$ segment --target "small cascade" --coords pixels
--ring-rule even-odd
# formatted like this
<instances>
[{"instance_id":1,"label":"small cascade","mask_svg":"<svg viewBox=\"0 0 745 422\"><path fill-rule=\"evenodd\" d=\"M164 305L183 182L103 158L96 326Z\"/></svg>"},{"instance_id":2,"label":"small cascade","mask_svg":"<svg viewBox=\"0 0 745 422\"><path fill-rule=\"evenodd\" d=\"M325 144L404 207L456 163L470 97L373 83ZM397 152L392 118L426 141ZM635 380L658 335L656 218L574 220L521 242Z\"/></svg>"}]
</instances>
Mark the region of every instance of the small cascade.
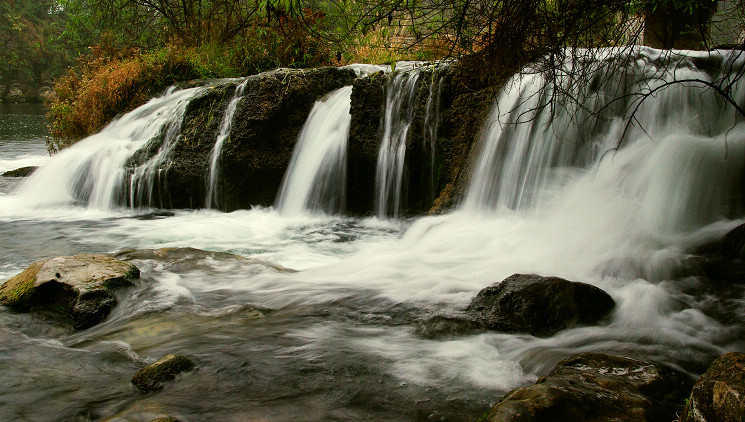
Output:
<instances>
[{"instance_id":1,"label":"small cascade","mask_svg":"<svg viewBox=\"0 0 745 422\"><path fill-rule=\"evenodd\" d=\"M400 214L402 190L404 178L404 163L406 151L406 141L409 129L413 119L417 89L417 84L420 74L420 68L409 71L396 73L388 85L381 143L378 157L376 175L376 191L375 198L376 214L380 219L389 217L398 218Z\"/></svg>"},{"instance_id":2,"label":"small cascade","mask_svg":"<svg viewBox=\"0 0 745 422\"><path fill-rule=\"evenodd\" d=\"M653 231L684 230L743 212L741 189L745 167L741 158L745 152L745 124L718 94L703 85L671 83L682 80L715 81L727 66L742 66L742 60L733 60L729 53L699 53L687 52L687 56L664 55L658 50L639 48L632 57L616 56L614 50L600 51L594 59L609 70L599 69L590 83L570 86L563 80L548 81L540 72L527 72L513 77L500 94L485 128L463 208L466 212L488 212L537 210L557 199L568 200L567 186L585 181L601 186L608 203L622 197L627 198L639 225ZM567 96L577 100L552 109L549 105L551 97ZM745 85L740 81L733 86L732 95L740 101L745 95ZM621 62L624 77L618 77L618 67L607 64ZM707 70L718 60L723 70ZM586 201L598 201L597 197L585 196ZM695 63L708 63L704 70ZM690 54L702 54L700 60Z\"/></svg>"},{"instance_id":3,"label":"small cascade","mask_svg":"<svg viewBox=\"0 0 745 422\"><path fill-rule=\"evenodd\" d=\"M237 86L233 97L227 107L223 116L216 141L212 152L210 164L210 173L205 203L205 207L208 209L212 208L213 204L217 204L218 197L217 186L219 171L219 163L225 141L229 138L233 117L237 108L238 104L244 95L248 79L247 79Z\"/></svg>"},{"instance_id":4,"label":"small cascade","mask_svg":"<svg viewBox=\"0 0 745 422\"><path fill-rule=\"evenodd\" d=\"M342 212L345 204L346 176L346 155L347 143L351 121L350 111L352 86L347 86L333 92L324 98L316 102L300 134L289 166L284 178L276 204L281 213L287 215L296 215L307 211L331 214Z\"/></svg>"},{"instance_id":5,"label":"small cascade","mask_svg":"<svg viewBox=\"0 0 745 422\"><path fill-rule=\"evenodd\" d=\"M60 152L46 165L33 174L18 193L24 198L24 202L32 206L79 205L102 209L108 209L127 204L153 204L153 186L161 175L170 149L175 143L180 133L183 116L188 102L205 88L191 88L180 90L170 89L164 96L156 98L111 123L100 132L87 138ZM126 183L127 165L132 156L149 143L157 139L162 140L159 150L148 162L136 168L130 175L129 183Z\"/></svg>"}]
</instances>

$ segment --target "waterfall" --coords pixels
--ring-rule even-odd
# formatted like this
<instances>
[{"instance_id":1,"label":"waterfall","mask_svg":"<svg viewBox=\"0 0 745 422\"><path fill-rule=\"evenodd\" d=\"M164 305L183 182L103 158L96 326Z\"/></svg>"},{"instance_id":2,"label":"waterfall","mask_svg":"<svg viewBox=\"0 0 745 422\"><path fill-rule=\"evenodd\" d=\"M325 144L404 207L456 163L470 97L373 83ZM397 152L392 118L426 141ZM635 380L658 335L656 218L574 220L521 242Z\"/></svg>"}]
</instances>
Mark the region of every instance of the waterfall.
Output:
<instances>
[{"instance_id":1,"label":"waterfall","mask_svg":"<svg viewBox=\"0 0 745 422\"><path fill-rule=\"evenodd\" d=\"M214 147L212 152L210 164L210 173L205 203L205 207L208 209L212 208L213 203L217 204L218 199L217 184L219 173L219 161L221 156L224 143L229 137L233 118L238 105L245 93L245 89L249 79L245 79L236 89L232 99L226 108L220 126Z\"/></svg>"},{"instance_id":2,"label":"waterfall","mask_svg":"<svg viewBox=\"0 0 745 422\"><path fill-rule=\"evenodd\" d=\"M714 81L726 72L725 66L742 67L742 59L736 60L728 53L702 53L698 59L692 51L687 56L661 55L659 50L640 48L629 58L610 50L597 52L593 62L601 65L588 83L571 85L566 79L549 80L539 72L524 72L513 77L499 95L483 132L478 158L474 162L472 177L462 209L471 213L536 210L556 201L557 194L567 201L567 187L581 180L600 186L609 204L620 197L627 198L638 218L636 223L653 230L684 230L743 212L741 189L745 170L741 158L745 152L745 124L717 93L699 83L669 83L682 80ZM738 101L745 101L745 86L740 80L732 88L732 96ZM548 101L559 97L559 106L553 108ZM721 69L708 70L717 59ZM574 64L569 62L565 64L566 72ZM576 100L562 103L569 96Z\"/></svg>"},{"instance_id":3,"label":"waterfall","mask_svg":"<svg viewBox=\"0 0 745 422\"><path fill-rule=\"evenodd\" d=\"M19 193L30 206L79 205L102 209L109 209L126 202L126 181L128 160L149 142L159 138L163 141L157 153L148 162L134 170L130 177L129 187L130 191L129 202L142 201L153 202L152 187L160 175L169 150L175 143L180 133L182 120L188 102L205 88L192 88L180 90L170 89L164 96L152 99L144 105L112 122L100 132L87 138L60 152L46 165L33 174L22 187Z\"/></svg>"},{"instance_id":4,"label":"waterfall","mask_svg":"<svg viewBox=\"0 0 745 422\"><path fill-rule=\"evenodd\" d=\"M321 211L327 213L339 213L343 211L346 182L346 151L351 119L350 110L352 86L346 86L335 91L315 103L300 134L289 166L284 178L277 201L277 207L284 215L296 215L307 211Z\"/></svg>"},{"instance_id":5,"label":"waterfall","mask_svg":"<svg viewBox=\"0 0 745 422\"><path fill-rule=\"evenodd\" d=\"M406 140L414 113L414 107L420 70L416 69L411 71L397 73L387 88L387 92L381 144L378 157L376 175L376 211L378 218L385 218L391 216L398 219L400 213L402 189L404 174L404 162L406 150Z\"/></svg>"}]
</instances>

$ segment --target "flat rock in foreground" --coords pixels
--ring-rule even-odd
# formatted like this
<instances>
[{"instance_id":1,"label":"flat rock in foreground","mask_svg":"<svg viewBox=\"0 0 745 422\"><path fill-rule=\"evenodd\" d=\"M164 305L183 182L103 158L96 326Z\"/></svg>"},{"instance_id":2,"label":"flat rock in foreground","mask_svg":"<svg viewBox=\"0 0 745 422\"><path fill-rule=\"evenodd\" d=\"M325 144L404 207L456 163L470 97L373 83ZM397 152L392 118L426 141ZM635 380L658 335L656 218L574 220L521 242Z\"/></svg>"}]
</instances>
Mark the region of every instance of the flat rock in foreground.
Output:
<instances>
[{"instance_id":1,"label":"flat rock in foreground","mask_svg":"<svg viewBox=\"0 0 745 422\"><path fill-rule=\"evenodd\" d=\"M690 389L691 381L683 374L661 365L629 358L596 353L582 353L566 359L559 363L549 375L538 380L536 384L512 391L489 412L484 421L493 422L576 422L639 421L674 421Z\"/></svg>"},{"instance_id":2,"label":"flat rock in foreground","mask_svg":"<svg viewBox=\"0 0 745 422\"><path fill-rule=\"evenodd\" d=\"M0 287L0 304L24 310L54 311L67 317L77 330L95 325L106 317L117 303L113 291L118 287L132 284L139 276L139 269L133 265L105 255L82 254L73 256L61 257L34 262L26 270L10 279Z\"/></svg>"}]
</instances>

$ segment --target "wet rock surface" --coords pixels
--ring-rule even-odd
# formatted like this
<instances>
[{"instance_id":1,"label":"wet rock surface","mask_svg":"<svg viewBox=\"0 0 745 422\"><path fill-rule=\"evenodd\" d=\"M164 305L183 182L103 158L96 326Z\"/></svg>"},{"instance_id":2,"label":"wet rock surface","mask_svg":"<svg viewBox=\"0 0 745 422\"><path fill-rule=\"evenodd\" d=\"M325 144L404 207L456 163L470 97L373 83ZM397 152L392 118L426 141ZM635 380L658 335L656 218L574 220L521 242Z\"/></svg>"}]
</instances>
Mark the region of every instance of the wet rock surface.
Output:
<instances>
[{"instance_id":1,"label":"wet rock surface","mask_svg":"<svg viewBox=\"0 0 745 422\"><path fill-rule=\"evenodd\" d=\"M540 379L533 385L521 388L508 393L483 419L490 422L537 421L555 422L656 421L671 421L675 419L690 388L691 380L685 375L665 366L629 358L598 353L584 353L562 360L549 375Z\"/></svg>"},{"instance_id":2,"label":"wet rock surface","mask_svg":"<svg viewBox=\"0 0 745 422\"><path fill-rule=\"evenodd\" d=\"M742 284L745 280L745 224L735 228L718 240L701 246L694 251L695 257L691 260L690 264L712 282L719 287L730 285L736 283Z\"/></svg>"},{"instance_id":3,"label":"wet rock surface","mask_svg":"<svg viewBox=\"0 0 745 422\"><path fill-rule=\"evenodd\" d=\"M258 271L268 268L278 272L296 272L294 270L254 258L249 258L225 252L208 251L189 247L181 248L139 249L129 249L123 250L114 255L117 258L125 261L144 260L151 260L162 262L168 270L177 272L198 269L209 269L213 267L215 262L219 262L223 264L238 264L244 266L256 266Z\"/></svg>"},{"instance_id":4,"label":"wet rock surface","mask_svg":"<svg viewBox=\"0 0 745 422\"><path fill-rule=\"evenodd\" d=\"M467 308L466 313L469 317L491 330L506 332L525 332L538 336L549 336L561 330L575 326L595 324L604 318L615 306L614 300L601 289L585 283L573 282L557 277L546 277L530 274L514 274L498 284L482 289Z\"/></svg>"},{"instance_id":5,"label":"wet rock surface","mask_svg":"<svg viewBox=\"0 0 745 422\"><path fill-rule=\"evenodd\" d=\"M37 166L27 166L16 169L7 171L2 174L3 177L27 177L34 173L38 168Z\"/></svg>"},{"instance_id":6,"label":"wet rock surface","mask_svg":"<svg viewBox=\"0 0 745 422\"><path fill-rule=\"evenodd\" d=\"M247 209L254 205L268 206L273 204L292 154L298 136L314 103L325 95L354 81L355 75L353 70L327 67L307 70L280 69L247 78L244 95L238 104L233 118L230 135L222 150L217 190L218 194L217 206L224 210ZM162 206L176 208L204 208L213 149L224 113L235 92L238 81L214 87L189 103L184 120L183 135L176 145L164 184L155 195L164 198Z\"/></svg>"},{"instance_id":7,"label":"wet rock surface","mask_svg":"<svg viewBox=\"0 0 745 422\"><path fill-rule=\"evenodd\" d=\"M680 420L684 422L733 422L745 420L745 353L730 352L721 356L714 361L706 372L695 383Z\"/></svg>"},{"instance_id":8,"label":"wet rock surface","mask_svg":"<svg viewBox=\"0 0 745 422\"><path fill-rule=\"evenodd\" d=\"M116 288L132 284L139 276L139 271L136 266L105 255L83 254L34 262L26 270L10 279L0 287L0 303L17 309L46 312L51 312L62 315L76 329L88 328L98 323L106 317L117 303L113 292Z\"/></svg>"},{"instance_id":9,"label":"wet rock surface","mask_svg":"<svg viewBox=\"0 0 745 422\"><path fill-rule=\"evenodd\" d=\"M174 379L176 375L186 371L192 370L195 366L193 361L187 357L179 354L169 354L156 362L142 369L135 374L131 381L138 389L144 392L148 392L158 390L162 388L164 382Z\"/></svg>"}]
</instances>

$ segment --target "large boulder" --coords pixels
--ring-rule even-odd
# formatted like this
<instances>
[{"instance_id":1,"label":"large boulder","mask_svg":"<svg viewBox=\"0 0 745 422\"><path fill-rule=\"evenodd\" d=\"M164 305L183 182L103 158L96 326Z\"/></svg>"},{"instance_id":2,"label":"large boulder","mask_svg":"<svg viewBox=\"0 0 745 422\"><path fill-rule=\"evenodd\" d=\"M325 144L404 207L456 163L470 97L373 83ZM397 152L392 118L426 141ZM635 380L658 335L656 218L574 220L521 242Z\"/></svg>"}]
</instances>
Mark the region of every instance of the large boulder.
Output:
<instances>
[{"instance_id":1,"label":"large boulder","mask_svg":"<svg viewBox=\"0 0 745 422\"><path fill-rule=\"evenodd\" d=\"M62 315L77 329L87 328L96 324L105 318L117 303L113 290L119 287L132 284L139 276L139 269L133 265L108 256L85 254L38 261L33 263L24 271L5 282L0 289L0 304L23 310L48 311Z\"/></svg>"},{"instance_id":2,"label":"large boulder","mask_svg":"<svg viewBox=\"0 0 745 422\"><path fill-rule=\"evenodd\" d=\"M307 70L281 69L248 77L245 83L244 93L233 116L230 135L222 150L216 200L212 205L224 210L247 209L254 205L269 206L273 204L291 157L298 136L314 103L332 91L352 83L356 76L353 70L327 67ZM226 108L234 96L237 85L244 81L232 81L212 88L190 102L186 111L182 133L174 149L164 186L156 187L155 195L163 198L157 206L179 208L199 208L205 205L212 153ZM142 157L147 159L151 152Z\"/></svg>"},{"instance_id":3,"label":"large boulder","mask_svg":"<svg viewBox=\"0 0 745 422\"><path fill-rule=\"evenodd\" d=\"M705 373L695 383L680 420L684 422L737 422L745 420L745 353L730 352L716 359Z\"/></svg>"},{"instance_id":4,"label":"large boulder","mask_svg":"<svg viewBox=\"0 0 745 422\"><path fill-rule=\"evenodd\" d=\"M176 375L194 368L194 363L187 357L177 354L169 354L156 362L138 371L134 376L131 381L138 389L144 392L148 392L158 390L162 388L164 382L174 379Z\"/></svg>"},{"instance_id":5,"label":"large boulder","mask_svg":"<svg viewBox=\"0 0 745 422\"><path fill-rule=\"evenodd\" d=\"M549 375L540 379L533 385L521 388L508 393L483 419L490 422L548 422L665 421L674 421L692 382L683 374L662 365L629 358L596 353L582 353L561 361Z\"/></svg>"},{"instance_id":6,"label":"large boulder","mask_svg":"<svg viewBox=\"0 0 745 422\"><path fill-rule=\"evenodd\" d=\"M16 81L12 81L10 85L6 96L5 101L9 103L26 103L26 97L24 93L21 85Z\"/></svg>"},{"instance_id":7,"label":"large boulder","mask_svg":"<svg viewBox=\"0 0 745 422\"><path fill-rule=\"evenodd\" d=\"M606 316L615 306L614 300L604 291L594 286L578 282L573 282L557 277L546 277L530 274L514 274L501 282L481 290L468 306L466 313L489 329L505 332L525 332L538 336L549 336L561 330L579 325L588 325L596 323Z\"/></svg>"}]
</instances>

